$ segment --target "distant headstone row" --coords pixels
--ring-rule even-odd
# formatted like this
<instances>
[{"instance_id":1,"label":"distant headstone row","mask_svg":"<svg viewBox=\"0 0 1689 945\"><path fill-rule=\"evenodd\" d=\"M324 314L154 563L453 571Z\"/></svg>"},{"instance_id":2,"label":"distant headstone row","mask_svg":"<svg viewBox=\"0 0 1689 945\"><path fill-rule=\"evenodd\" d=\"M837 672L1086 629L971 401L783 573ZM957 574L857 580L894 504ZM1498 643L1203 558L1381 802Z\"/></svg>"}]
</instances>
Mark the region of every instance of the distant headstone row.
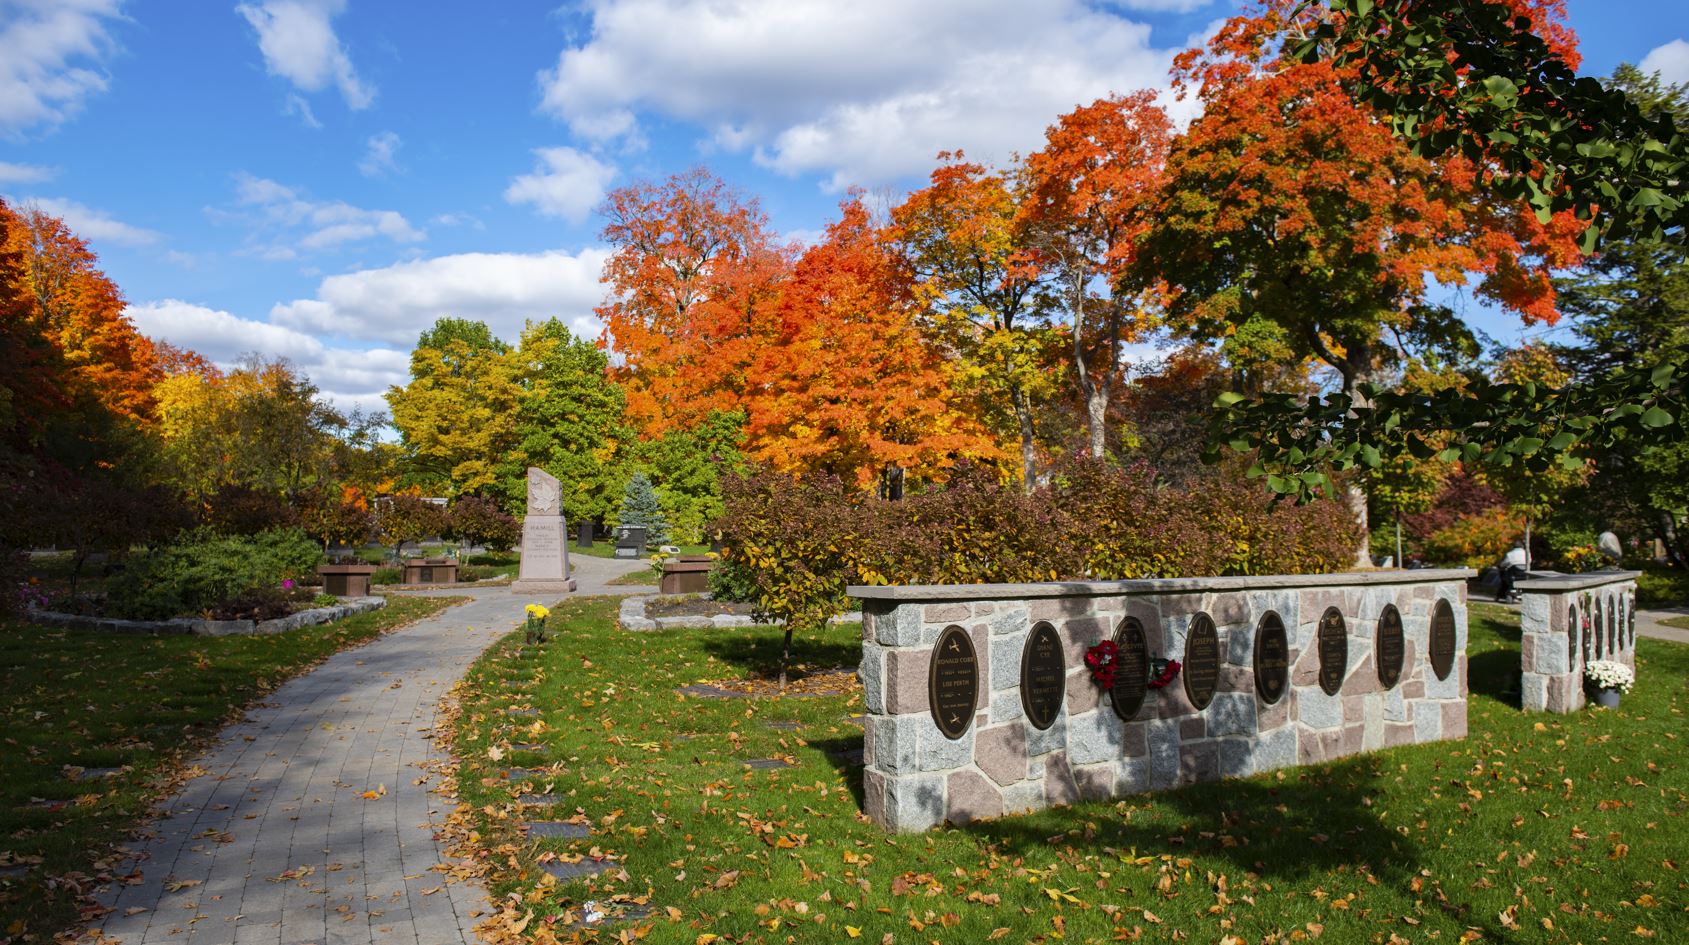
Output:
<instances>
[{"instance_id":1,"label":"distant headstone row","mask_svg":"<svg viewBox=\"0 0 1689 945\"><path fill-rule=\"evenodd\" d=\"M1465 571L1408 571L1331 576L1296 576L1018 585L852 588L865 613L861 675L865 692L865 808L870 817L889 829L904 831L1241 775L1398 745L1464 737L1466 730Z\"/></svg>"}]
</instances>

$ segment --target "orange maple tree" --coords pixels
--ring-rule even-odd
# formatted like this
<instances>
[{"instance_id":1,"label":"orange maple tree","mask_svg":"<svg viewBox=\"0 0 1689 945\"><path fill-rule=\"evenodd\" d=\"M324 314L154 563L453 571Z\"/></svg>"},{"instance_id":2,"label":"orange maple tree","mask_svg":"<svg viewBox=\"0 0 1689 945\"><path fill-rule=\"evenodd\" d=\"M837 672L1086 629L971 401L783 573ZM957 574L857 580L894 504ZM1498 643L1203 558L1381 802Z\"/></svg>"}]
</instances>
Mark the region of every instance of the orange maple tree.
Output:
<instances>
[{"instance_id":1,"label":"orange maple tree","mask_svg":"<svg viewBox=\"0 0 1689 945\"><path fill-rule=\"evenodd\" d=\"M1136 238L1148 228L1149 211L1160 191L1172 124L1149 90L1103 98L1060 117L1047 131L1045 146L1027 158L1022 169L1026 192L1020 208L1021 238L1056 285L1055 294L1067 312L1076 378L1085 399L1091 456L1105 456L1107 410L1124 343L1139 339L1155 326L1153 287L1142 292L1122 291L1114 285L1136 255Z\"/></svg>"},{"instance_id":2,"label":"orange maple tree","mask_svg":"<svg viewBox=\"0 0 1689 945\"><path fill-rule=\"evenodd\" d=\"M610 290L608 300L595 311L605 325L603 342L621 361L614 371L628 392L627 414L646 437L656 437L672 429L689 427L714 410L737 410L757 353L779 329L776 311L781 281L790 268L792 249L776 245L761 209L700 167L657 183L644 182L612 191L600 211L609 220L601 235L613 250L602 275Z\"/></svg>"},{"instance_id":3,"label":"orange maple tree","mask_svg":"<svg viewBox=\"0 0 1689 945\"><path fill-rule=\"evenodd\" d=\"M26 296L30 303L29 318L45 338L56 346L77 387L117 414L145 422L151 418L154 406L152 388L163 376L152 344L124 314L124 301L118 288L97 266L97 256L60 219L32 206L15 211L0 204L0 214L6 215L6 250L20 255Z\"/></svg>"},{"instance_id":4,"label":"orange maple tree","mask_svg":"<svg viewBox=\"0 0 1689 945\"><path fill-rule=\"evenodd\" d=\"M823 241L804 252L785 281L777 307L778 333L758 352L747 391L747 455L786 472L827 472L864 487L878 481L882 495L897 496L905 475L928 480L939 478L960 457L994 462L1003 456L983 426L957 403L951 369L920 329L910 289L858 193L841 204L841 219L829 226Z\"/></svg>"},{"instance_id":5,"label":"orange maple tree","mask_svg":"<svg viewBox=\"0 0 1689 945\"><path fill-rule=\"evenodd\" d=\"M1170 154L1166 188L1140 245L1135 284L1163 277L1177 290L1168 307L1175 326L1189 336L1238 338L1257 348L1324 362L1339 375L1343 391L1353 397L1384 368L1426 351L1457 359L1477 353L1472 334L1449 307L1429 297L1428 279L1453 287L1477 277L1476 293L1520 314L1528 322L1552 323L1558 318L1549 273L1578 259L1575 240L1583 225L1568 213L1542 224L1520 204L1496 199L1482 183L1483 169L1458 156L1432 161L1418 156L1392 135L1387 119L1354 101L1346 86L1353 77L1327 62L1302 64L1279 57L1286 38L1300 27L1288 1L1227 22L1205 49L1188 51L1175 61L1180 87L1195 87L1205 109ZM1536 7L1551 22L1556 12L1552 5Z\"/></svg>"}]
</instances>

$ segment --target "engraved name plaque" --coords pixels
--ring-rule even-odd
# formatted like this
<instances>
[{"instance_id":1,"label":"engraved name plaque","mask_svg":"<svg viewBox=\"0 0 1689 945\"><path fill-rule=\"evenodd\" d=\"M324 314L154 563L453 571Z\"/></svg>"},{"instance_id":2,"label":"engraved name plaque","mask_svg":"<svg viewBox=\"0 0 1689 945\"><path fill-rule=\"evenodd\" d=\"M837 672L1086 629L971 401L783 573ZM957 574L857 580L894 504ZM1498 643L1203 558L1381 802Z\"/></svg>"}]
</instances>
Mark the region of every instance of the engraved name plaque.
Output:
<instances>
[{"instance_id":1,"label":"engraved name plaque","mask_svg":"<svg viewBox=\"0 0 1689 945\"><path fill-rule=\"evenodd\" d=\"M1446 680L1453 669L1457 642L1454 613L1452 607L1446 599L1440 599L1434 608L1430 629L1429 653L1432 669L1439 680Z\"/></svg>"},{"instance_id":2,"label":"engraved name plaque","mask_svg":"<svg viewBox=\"0 0 1689 945\"><path fill-rule=\"evenodd\" d=\"M1347 672L1347 637L1346 624L1340 610L1334 606L1324 611L1317 629L1317 645L1319 661L1319 683L1323 691L1329 695L1336 695L1340 691Z\"/></svg>"},{"instance_id":3,"label":"engraved name plaque","mask_svg":"<svg viewBox=\"0 0 1689 945\"><path fill-rule=\"evenodd\" d=\"M1256 631L1253 656L1255 685L1259 696L1267 705L1275 704L1281 699L1287 688L1289 665L1289 648L1285 627L1278 614L1269 611L1261 620Z\"/></svg>"},{"instance_id":4,"label":"engraved name plaque","mask_svg":"<svg viewBox=\"0 0 1689 945\"><path fill-rule=\"evenodd\" d=\"M967 730L973 719L979 691L978 659L971 638L961 627L952 625L942 633L933 651L929 672L929 704L933 719L941 733L951 740L959 739Z\"/></svg>"},{"instance_id":5,"label":"engraved name plaque","mask_svg":"<svg viewBox=\"0 0 1689 945\"><path fill-rule=\"evenodd\" d=\"M1021 665L1020 685L1023 708L1030 723L1039 730L1046 730L1053 725L1060 711L1065 696L1066 668L1062 644L1059 634L1050 623L1040 622L1034 626L1024 647Z\"/></svg>"},{"instance_id":6,"label":"engraved name plaque","mask_svg":"<svg viewBox=\"0 0 1689 945\"><path fill-rule=\"evenodd\" d=\"M1116 671L1111 692L1111 703L1116 714L1123 720L1132 720L1141 709L1147 693L1147 682L1149 670L1147 640L1141 621L1133 617L1127 617L1122 622L1114 638L1118 648Z\"/></svg>"},{"instance_id":7,"label":"engraved name plaque","mask_svg":"<svg viewBox=\"0 0 1689 945\"><path fill-rule=\"evenodd\" d=\"M1378 622L1375 649L1378 678L1382 686L1387 690L1392 688L1399 682L1405 659L1405 642L1401 614L1393 604L1386 604Z\"/></svg>"},{"instance_id":8,"label":"engraved name plaque","mask_svg":"<svg viewBox=\"0 0 1689 945\"><path fill-rule=\"evenodd\" d=\"M1205 709L1212 701L1218 682L1220 662L1219 642L1214 622L1206 613L1199 613L1192 619L1187 635L1182 671L1186 695L1193 706L1199 710Z\"/></svg>"}]
</instances>

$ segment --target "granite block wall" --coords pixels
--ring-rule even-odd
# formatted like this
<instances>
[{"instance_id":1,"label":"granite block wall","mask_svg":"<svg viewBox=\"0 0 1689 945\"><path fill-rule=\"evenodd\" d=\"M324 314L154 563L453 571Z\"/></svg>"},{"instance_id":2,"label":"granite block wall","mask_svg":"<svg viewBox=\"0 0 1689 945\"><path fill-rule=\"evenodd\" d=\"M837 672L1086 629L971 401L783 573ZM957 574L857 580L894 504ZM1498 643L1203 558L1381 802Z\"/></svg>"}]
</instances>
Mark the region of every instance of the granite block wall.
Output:
<instances>
[{"instance_id":1,"label":"granite block wall","mask_svg":"<svg viewBox=\"0 0 1689 945\"><path fill-rule=\"evenodd\" d=\"M1589 574L1521 582L1521 705L1524 710L1570 713L1587 704L1583 668L1588 662L1599 659L1619 661L1635 671L1635 572L1597 572Z\"/></svg>"},{"instance_id":2,"label":"granite block wall","mask_svg":"<svg viewBox=\"0 0 1689 945\"><path fill-rule=\"evenodd\" d=\"M1106 799L1225 777L1237 777L1399 745L1465 737L1467 688L1465 571L1404 571L1348 575L1194 579L1066 584L851 589L864 605L862 675L865 691L865 805L868 816L889 830L907 832L1094 799ZM1144 628L1149 656L1184 660L1185 634L1199 613L1213 619L1221 643L1218 679L1211 702L1199 711L1188 698L1182 677L1149 692L1131 719L1121 719L1084 664L1084 653L1133 616ZM935 642L952 625L964 631L976 654L978 687L971 724L956 738L945 737L929 708L929 677ZM1038 730L1025 716L1020 686L1026 640L1039 621L1048 621L1059 634L1067 673L1065 698L1049 729ZM1269 611L1282 619L1289 646L1288 683L1278 701L1269 704L1257 690L1254 664L1255 634ZM1320 686L1319 622L1330 607L1343 615L1346 650L1339 691L1330 695ZM1403 648L1400 676L1391 687L1381 683L1374 650L1385 605L1394 605L1401 617ZM1439 678L1429 661L1431 618L1440 605L1453 620L1446 678Z\"/></svg>"}]
</instances>

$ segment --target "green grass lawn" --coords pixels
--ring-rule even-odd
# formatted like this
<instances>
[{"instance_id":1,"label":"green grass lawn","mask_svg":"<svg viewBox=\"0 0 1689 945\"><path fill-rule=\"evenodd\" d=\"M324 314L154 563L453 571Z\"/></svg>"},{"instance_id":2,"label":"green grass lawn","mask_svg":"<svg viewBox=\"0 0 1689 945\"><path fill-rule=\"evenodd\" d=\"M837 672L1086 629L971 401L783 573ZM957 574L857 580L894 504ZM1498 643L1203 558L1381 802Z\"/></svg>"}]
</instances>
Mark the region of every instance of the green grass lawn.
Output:
<instances>
[{"instance_id":1,"label":"green grass lawn","mask_svg":"<svg viewBox=\"0 0 1689 945\"><path fill-rule=\"evenodd\" d=\"M331 654L456 603L448 599L390 598L387 607L332 623L274 635L239 637L142 636L47 628L0 620L0 815L0 864L27 864L25 873L0 877L0 941L46 941L74 920L79 903L74 889L108 868L113 846L122 842L156 798L165 794L185 759L243 709L288 679ZM77 780L76 769L118 769L108 776Z\"/></svg>"},{"instance_id":2,"label":"green grass lawn","mask_svg":"<svg viewBox=\"0 0 1689 945\"><path fill-rule=\"evenodd\" d=\"M574 601L554 609L550 643L524 649L518 634L491 649L471 672L458 728L461 797L489 849L514 842L515 863L494 873L494 896L519 895L542 938L589 900L649 900L650 943L1107 941L1280 942L1317 938L1336 943L1689 941L1689 779L1684 760L1689 647L1640 640L1638 686L1619 709L1559 717L1519 712L1517 620L1498 607L1473 606L1471 734L1465 741L1400 748L1316 766L906 836L888 836L861 815L861 769L842 754L861 745L859 696L752 701L681 698L676 687L766 670L777 662L778 632L705 630L628 635L614 629L609 601ZM530 817L585 820L594 827L589 839L517 842L508 765L551 769L536 788L564 796L564 803ZM537 867L546 858L569 860L596 852L621 858L627 878L613 871L586 883L548 884ZM817 666L853 665L860 654L856 627L841 627L802 642L803 654ZM753 770L742 761L778 757L797 765L785 770ZM538 719L505 714L525 706L539 710Z\"/></svg>"}]
</instances>

